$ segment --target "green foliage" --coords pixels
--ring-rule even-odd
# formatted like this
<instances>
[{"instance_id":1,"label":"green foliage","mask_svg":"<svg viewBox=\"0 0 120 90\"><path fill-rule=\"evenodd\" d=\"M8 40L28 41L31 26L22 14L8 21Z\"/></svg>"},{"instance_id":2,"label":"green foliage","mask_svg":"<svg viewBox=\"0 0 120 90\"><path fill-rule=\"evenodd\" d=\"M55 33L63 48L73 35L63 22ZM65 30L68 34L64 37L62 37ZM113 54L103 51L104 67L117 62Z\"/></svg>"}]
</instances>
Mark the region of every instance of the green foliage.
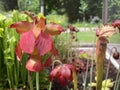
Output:
<instances>
[{"instance_id":1,"label":"green foliage","mask_svg":"<svg viewBox=\"0 0 120 90\"><path fill-rule=\"evenodd\" d=\"M102 89L100 90L110 90L110 88L112 88L114 83L114 81L113 83L111 79L105 79L107 80L103 80L102 83ZM87 85L90 87L96 87L96 83L94 82L92 82ZM96 78L96 77L95 76L95 78ZM95 80L96 82L96 79Z\"/></svg>"},{"instance_id":2,"label":"green foliage","mask_svg":"<svg viewBox=\"0 0 120 90\"><path fill-rule=\"evenodd\" d=\"M117 19L120 19L120 1L118 0L108 0L108 21L110 22Z\"/></svg>"},{"instance_id":3,"label":"green foliage","mask_svg":"<svg viewBox=\"0 0 120 90\"><path fill-rule=\"evenodd\" d=\"M23 14L19 12L16 10L12 11L14 12L9 12L4 14L6 15L0 14L0 90L2 89L3 90L9 89L13 90L17 90L20 87L22 89L24 88L25 90L30 88L28 88L28 83L29 83L27 79L28 79L28 72L25 67L26 67L26 62L28 58L28 56L27 54L23 54L22 59L22 67L20 64L17 60L15 53L15 49L18 39L19 41L19 36L16 32L15 30L11 30L9 27L12 23L20 21L31 21L31 19L25 14ZM48 88L49 81L48 76L44 70L43 72L41 72L39 76L40 78L40 83L38 84L41 84L40 89L43 89ZM30 74L33 76L33 83L35 80L34 81L35 76L34 78L34 73Z\"/></svg>"},{"instance_id":4,"label":"green foliage","mask_svg":"<svg viewBox=\"0 0 120 90\"><path fill-rule=\"evenodd\" d=\"M56 13L62 14L66 14L68 17L68 21L72 22L76 22L77 20L82 21L83 21L83 13L86 19L87 22L90 18L91 15L92 17L97 16L101 18L102 12L102 1L100 0L99 1L93 0L48 0L46 3L46 8L47 6L46 10L46 14L48 14L52 12L52 10L54 10L58 12Z\"/></svg>"},{"instance_id":5,"label":"green foliage","mask_svg":"<svg viewBox=\"0 0 120 90\"><path fill-rule=\"evenodd\" d=\"M83 17L83 21L86 21L84 20L85 18L85 12L86 12L88 8L88 4L83 0L80 0L80 2L79 13L83 15L84 19Z\"/></svg>"},{"instance_id":6,"label":"green foliage","mask_svg":"<svg viewBox=\"0 0 120 90\"><path fill-rule=\"evenodd\" d=\"M90 15L92 17L97 16L101 18L103 17L101 17L102 15L102 0L97 1L95 0L83 0L87 3L88 7L87 5L88 9L86 11L86 15L85 15L87 20L89 20L90 19ZM88 18L89 18L89 19L88 19Z\"/></svg>"},{"instance_id":7,"label":"green foliage","mask_svg":"<svg viewBox=\"0 0 120 90\"><path fill-rule=\"evenodd\" d=\"M6 18L7 17L1 14L0 15L0 22L4 21Z\"/></svg>"},{"instance_id":8,"label":"green foliage","mask_svg":"<svg viewBox=\"0 0 120 90\"><path fill-rule=\"evenodd\" d=\"M24 21L22 20L26 21L30 21L32 19L30 17L25 14L21 13L18 12L20 11L15 10L14 9L12 13L13 17L12 18L13 22Z\"/></svg>"},{"instance_id":9,"label":"green foliage","mask_svg":"<svg viewBox=\"0 0 120 90\"><path fill-rule=\"evenodd\" d=\"M80 11L78 12L84 15L85 11L88 9L88 5L85 1L81 0L80 3L81 7L79 7Z\"/></svg>"},{"instance_id":10,"label":"green foliage","mask_svg":"<svg viewBox=\"0 0 120 90\"><path fill-rule=\"evenodd\" d=\"M20 10L26 10L31 11L35 13L38 13L40 10L40 5L39 0L23 0L25 1L21 0L18 0L19 11Z\"/></svg>"},{"instance_id":11,"label":"green foliage","mask_svg":"<svg viewBox=\"0 0 120 90\"><path fill-rule=\"evenodd\" d=\"M3 37L3 28L0 28L0 37Z\"/></svg>"},{"instance_id":12,"label":"green foliage","mask_svg":"<svg viewBox=\"0 0 120 90\"><path fill-rule=\"evenodd\" d=\"M80 51L80 54L77 56L80 58L89 58L87 56L87 52L83 51Z\"/></svg>"},{"instance_id":13,"label":"green foliage","mask_svg":"<svg viewBox=\"0 0 120 90\"><path fill-rule=\"evenodd\" d=\"M5 11L14 10L12 9L17 9L18 8L17 1L19 0L1 0L2 3ZM0 4L0 6L1 6L1 5Z\"/></svg>"},{"instance_id":14,"label":"green foliage","mask_svg":"<svg viewBox=\"0 0 120 90\"><path fill-rule=\"evenodd\" d=\"M53 12L51 11L55 11L59 14L62 15L66 14L68 17L68 21L72 22L76 22L77 20L82 21L83 21L83 16L85 17L86 21L90 20L90 16L92 17L97 16L101 18L102 12L102 1L100 0L99 1L93 0L44 0L45 2L45 14L48 15L51 13ZM18 9L21 11L28 10L33 12L36 13L40 12L40 0L9 0L11 1L7 0L1 0L0 3L0 8L4 7L2 8L4 9L5 7L5 10L9 10ZM119 12L119 10L116 11Z\"/></svg>"},{"instance_id":15,"label":"green foliage","mask_svg":"<svg viewBox=\"0 0 120 90\"><path fill-rule=\"evenodd\" d=\"M0 81L2 81L2 83L0 83L1 84L3 84L1 85L6 87L3 88L9 88L14 89L18 87L19 85L17 84L24 79L25 82L26 82L25 78L22 78L23 76L22 75L26 75L25 73L26 71L26 69L20 68L19 62L16 61L16 59L15 52L14 52L16 44L19 38L19 35L16 33L17 32L9 29L9 25L20 20L28 20L28 16L26 16L22 14L17 11L13 11L12 13L6 14L6 16L2 14L0 14L0 74L1 72L0 77ZM21 73L21 80L19 78L20 74L19 72L22 71ZM26 83L23 82L24 86ZM6 86L7 84L7 82L9 86ZM23 63L25 61L24 59ZM4 79L4 81L1 80ZM22 74L23 73L24 71L24 74Z\"/></svg>"},{"instance_id":16,"label":"green foliage","mask_svg":"<svg viewBox=\"0 0 120 90\"><path fill-rule=\"evenodd\" d=\"M66 15L58 15L54 10L52 13L46 16L47 23L53 22L59 24L63 26L67 26L68 23L68 19Z\"/></svg>"},{"instance_id":17,"label":"green foliage","mask_svg":"<svg viewBox=\"0 0 120 90\"><path fill-rule=\"evenodd\" d=\"M73 22L77 20L77 18L78 20L80 15L79 14L79 9L80 1L78 0L50 0L46 2L46 8L47 6L46 10L46 14L48 14L52 12L53 10L58 11L56 12L62 15L65 14L68 16L68 21Z\"/></svg>"},{"instance_id":18,"label":"green foliage","mask_svg":"<svg viewBox=\"0 0 120 90\"><path fill-rule=\"evenodd\" d=\"M41 90L47 89L48 90L49 84L50 83L49 78L49 74L45 72L47 71L43 70L44 71L40 72L40 76L39 74L40 78L39 79L40 83L39 81L40 87Z\"/></svg>"},{"instance_id":19,"label":"green foliage","mask_svg":"<svg viewBox=\"0 0 120 90\"><path fill-rule=\"evenodd\" d=\"M5 10L4 9L3 3L4 2L0 1L0 12Z\"/></svg>"}]
</instances>

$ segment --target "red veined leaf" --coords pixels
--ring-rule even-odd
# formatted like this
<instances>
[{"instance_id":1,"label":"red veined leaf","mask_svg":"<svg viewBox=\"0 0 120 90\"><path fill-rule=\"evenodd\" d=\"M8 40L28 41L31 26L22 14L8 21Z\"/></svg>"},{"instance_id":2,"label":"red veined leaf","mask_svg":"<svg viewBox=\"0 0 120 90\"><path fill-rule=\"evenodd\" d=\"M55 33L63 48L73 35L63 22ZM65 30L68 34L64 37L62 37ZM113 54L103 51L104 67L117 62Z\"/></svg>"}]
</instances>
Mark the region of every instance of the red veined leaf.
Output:
<instances>
[{"instance_id":1,"label":"red veined leaf","mask_svg":"<svg viewBox=\"0 0 120 90\"><path fill-rule=\"evenodd\" d=\"M44 66L42 62L41 57L40 55L31 55L29 59L28 60L27 64L26 65L27 70L35 72L41 72L39 71L43 70Z\"/></svg>"},{"instance_id":2,"label":"red veined leaf","mask_svg":"<svg viewBox=\"0 0 120 90\"><path fill-rule=\"evenodd\" d=\"M16 57L17 55L17 60L20 61L21 65L22 63L22 51L20 47L19 42L18 43L15 49Z\"/></svg>"},{"instance_id":3,"label":"red veined leaf","mask_svg":"<svg viewBox=\"0 0 120 90\"><path fill-rule=\"evenodd\" d=\"M35 42L36 44L37 49L39 54L42 55L43 55L50 51L52 47L52 39L51 35L48 35L43 32L41 32Z\"/></svg>"},{"instance_id":4,"label":"red veined leaf","mask_svg":"<svg viewBox=\"0 0 120 90\"><path fill-rule=\"evenodd\" d=\"M20 46L23 51L30 54L34 51L35 41L35 40L32 30L31 30L27 32L22 34L20 38Z\"/></svg>"},{"instance_id":5,"label":"red veined leaf","mask_svg":"<svg viewBox=\"0 0 120 90\"><path fill-rule=\"evenodd\" d=\"M44 32L47 34L56 35L58 35L64 30L61 26L54 23L49 23L51 24L46 24Z\"/></svg>"},{"instance_id":6,"label":"red veined leaf","mask_svg":"<svg viewBox=\"0 0 120 90\"><path fill-rule=\"evenodd\" d=\"M46 67L51 65L52 63L52 55L50 55L46 61L44 65Z\"/></svg>"},{"instance_id":7,"label":"red veined leaf","mask_svg":"<svg viewBox=\"0 0 120 90\"><path fill-rule=\"evenodd\" d=\"M41 30L44 30L45 26L45 19L44 18L40 18L40 20L37 25Z\"/></svg>"},{"instance_id":8,"label":"red veined leaf","mask_svg":"<svg viewBox=\"0 0 120 90\"><path fill-rule=\"evenodd\" d=\"M31 22L25 21L21 21L10 25L10 28L16 28L16 31L20 34L21 34L28 31L34 26Z\"/></svg>"}]
</instances>

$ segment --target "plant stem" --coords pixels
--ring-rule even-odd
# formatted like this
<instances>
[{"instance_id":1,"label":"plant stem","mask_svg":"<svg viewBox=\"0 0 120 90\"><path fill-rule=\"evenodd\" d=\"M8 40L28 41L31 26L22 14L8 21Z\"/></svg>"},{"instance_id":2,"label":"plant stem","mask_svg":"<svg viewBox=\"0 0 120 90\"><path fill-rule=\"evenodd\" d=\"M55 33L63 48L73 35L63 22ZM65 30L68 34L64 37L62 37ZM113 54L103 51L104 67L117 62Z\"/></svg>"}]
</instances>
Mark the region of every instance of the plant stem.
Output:
<instances>
[{"instance_id":1,"label":"plant stem","mask_svg":"<svg viewBox=\"0 0 120 90\"><path fill-rule=\"evenodd\" d=\"M52 86L52 82L50 82L49 89L47 90L51 90Z\"/></svg>"},{"instance_id":2,"label":"plant stem","mask_svg":"<svg viewBox=\"0 0 120 90\"><path fill-rule=\"evenodd\" d=\"M117 73L116 80L115 80L114 90L118 90L117 87L119 86L119 75L120 75L120 66L119 66L119 69ZM118 82L117 82L118 81ZM118 83L118 84L117 84Z\"/></svg>"},{"instance_id":3,"label":"plant stem","mask_svg":"<svg viewBox=\"0 0 120 90\"><path fill-rule=\"evenodd\" d=\"M119 90L120 80L120 75L118 78L118 84L116 85L116 89L114 90Z\"/></svg>"},{"instance_id":4,"label":"plant stem","mask_svg":"<svg viewBox=\"0 0 120 90\"><path fill-rule=\"evenodd\" d=\"M115 49L115 52L117 50L114 46L110 51L109 61L106 73L105 79L106 81L105 80L105 85L104 90L105 90L106 85L109 72L110 64L110 59L112 54L112 50ZM108 47L108 49L109 49L109 48Z\"/></svg>"},{"instance_id":5,"label":"plant stem","mask_svg":"<svg viewBox=\"0 0 120 90\"><path fill-rule=\"evenodd\" d=\"M84 85L84 89L82 90L86 90L86 84L88 73L88 67L89 61L87 59L87 67L85 76Z\"/></svg>"},{"instance_id":6,"label":"plant stem","mask_svg":"<svg viewBox=\"0 0 120 90\"><path fill-rule=\"evenodd\" d=\"M39 72L36 72L36 90L39 90Z\"/></svg>"},{"instance_id":7,"label":"plant stem","mask_svg":"<svg viewBox=\"0 0 120 90\"><path fill-rule=\"evenodd\" d=\"M73 69L73 73L71 74L73 74L73 78L74 90L78 90L77 86L78 88L77 81L77 76L75 71Z\"/></svg>"},{"instance_id":8,"label":"plant stem","mask_svg":"<svg viewBox=\"0 0 120 90\"><path fill-rule=\"evenodd\" d=\"M28 71L28 81L30 88L30 90L34 90L33 87L32 79L31 78L30 71Z\"/></svg>"},{"instance_id":9,"label":"plant stem","mask_svg":"<svg viewBox=\"0 0 120 90\"><path fill-rule=\"evenodd\" d=\"M93 60L95 60L95 52L94 54L95 50L95 46L94 46L93 47L93 51L92 56L91 60L92 59L91 63L92 65L90 69L90 84L92 82L93 70ZM96 32L94 35L94 45L95 45L96 39ZM92 89L90 86L90 90Z\"/></svg>"}]
</instances>

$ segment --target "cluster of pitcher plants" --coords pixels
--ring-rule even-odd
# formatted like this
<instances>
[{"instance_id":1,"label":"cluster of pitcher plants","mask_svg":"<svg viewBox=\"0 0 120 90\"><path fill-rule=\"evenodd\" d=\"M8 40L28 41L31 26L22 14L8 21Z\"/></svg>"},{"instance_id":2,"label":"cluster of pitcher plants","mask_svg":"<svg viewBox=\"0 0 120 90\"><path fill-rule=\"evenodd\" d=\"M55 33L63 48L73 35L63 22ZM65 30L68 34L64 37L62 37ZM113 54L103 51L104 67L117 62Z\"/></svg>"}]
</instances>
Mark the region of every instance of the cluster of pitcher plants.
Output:
<instances>
[{"instance_id":1,"label":"cluster of pitcher plants","mask_svg":"<svg viewBox=\"0 0 120 90\"><path fill-rule=\"evenodd\" d=\"M39 14L40 15L34 15L33 13L29 12L22 12L22 14L16 11L14 11L12 16L6 18L5 16L1 15L0 16L0 74L0 82L3 82L5 86L8 85L10 89L15 89L19 88L28 88L31 90L42 90L40 86L40 80L43 80L44 83L50 79L50 84L46 85L46 89L52 90L53 85L52 83L56 82L64 87L66 87L70 84L72 84L74 90L78 90L77 74L85 71L85 75L87 78L88 70L93 70L93 61L92 59L90 64L87 59L87 63L86 63L81 60L80 61L82 54L85 58L90 57L85 54L80 53L80 55L75 55L76 50L73 54L71 48L73 39L77 43L77 39L74 34L79 32L79 30L71 25L69 25L65 28L60 25L59 25L54 22L46 23L46 19L43 15ZM113 34L117 33L117 30L120 31L120 20L116 20L110 24L104 25L97 29L95 33L97 37L96 47L96 58L91 58L97 60L95 61L96 69L96 85L92 85L98 90L110 90L108 89L102 89L103 75L105 55L107 47L107 43L109 42L108 38L112 36ZM61 42L57 38L60 34L65 33L69 29L70 34L68 48L62 51L66 51L61 53L68 53L66 54L68 55L64 54L66 59L68 59L67 62L63 62L61 57L59 56L60 54L59 49L61 48L57 48L57 44L62 47ZM116 48L112 58L119 59L119 53ZM91 73L90 80L90 85L89 83L90 88L93 86L91 85L92 79L92 75ZM86 79L84 83L83 81L84 90L86 90ZM6 69L7 70L6 74L7 76L2 75ZM48 73L43 71L48 69L49 66L50 70L48 72ZM6 81L5 81L1 78L6 78L7 77ZM34 85L34 81L36 82L36 86ZM66 44L62 42L63 46ZM19 83L22 83L21 87L20 86ZM42 76L41 73L45 73ZM107 81L107 79L105 83L106 85ZM0 83L1 86L3 84L1 83ZM2 67L6 66L6 68ZM61 43L56 43L59 42ZM16 61L18 60L19 62ZM20 78L21 80L18 79Z\"/></svg>"}]
</instances>

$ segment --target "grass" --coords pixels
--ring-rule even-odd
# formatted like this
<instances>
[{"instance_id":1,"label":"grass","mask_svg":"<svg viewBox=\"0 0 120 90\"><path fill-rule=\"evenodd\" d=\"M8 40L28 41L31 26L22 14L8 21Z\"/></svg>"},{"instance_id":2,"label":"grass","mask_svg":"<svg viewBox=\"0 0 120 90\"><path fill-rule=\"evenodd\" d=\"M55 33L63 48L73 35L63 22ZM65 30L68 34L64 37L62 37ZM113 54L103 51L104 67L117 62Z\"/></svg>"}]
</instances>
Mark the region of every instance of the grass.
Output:
<instances>
[{"instance_id":1,"label":"grass","mask_svg":"<svg viewBox=\"0 0 120 90\"><path fill-rule=\"evenodd\" d=\"M87 31L89 32L80 32L76 34L77 36L78 41L81 42L93 43L94 41L95 36L95 32L91 31ZM101 26L101 23L96 24L92 24L85 22L77 22L73 24L73 26L78 27L82 27L91 28L95 28ZM115 43L120 44L120 34L117 34L113 35L113 36L109 38L109 43Z\"/></svg>"},{"instance_id":2,"label":"grass","mask_svg":"<svg viewBox=\"0 0 120 90\"><path fill-rule=\"evenodd\" d=\"M88 22L77 22L72 24L74 25L72 26L79 27L86 27L90 28L97 27L101 25L101 23L92 24Z\"/></svg>"},{"instance_id":3,"label":"grass","mask_svg":"<svg viewBox=\"0 0 120 90\"><path fill-rule=\"evenodd\" d=\"M91 31L86 31L88 32L79 32L75 34L77 36L78 42L85 43L93 43L95 38L95 32ZM120 44L120 34L116 34L114 35L110 38L109 39L110 44L111 43L115 43ZM69 35L70 34L66 33L68 34L64 33L59 36L62 37L66 38L66 35L68 39Z\"/></svg>"},{"instance_id":4,"label":"grass","mask_svg":"<svg viewBox=\"0 0 120 90\"><path fill-rule=\"evenodd\" d=\"M94 42L95 34L95 32L89 31L87 32L80 32L76 34L77 36L78 41L81 42L85 42L90 43L88 42L93 43Z\"/></svg>"},{"instance_id":5,"label":"grass","mask_svg":"<svg viewBox=\"0 0 120 90\"><path fill-rule=\"evenodd\" d=\"M116 34L114 35L109 39L110 43L116 43L120 44L120 34Z\"/></svg>"}]
</instances>

